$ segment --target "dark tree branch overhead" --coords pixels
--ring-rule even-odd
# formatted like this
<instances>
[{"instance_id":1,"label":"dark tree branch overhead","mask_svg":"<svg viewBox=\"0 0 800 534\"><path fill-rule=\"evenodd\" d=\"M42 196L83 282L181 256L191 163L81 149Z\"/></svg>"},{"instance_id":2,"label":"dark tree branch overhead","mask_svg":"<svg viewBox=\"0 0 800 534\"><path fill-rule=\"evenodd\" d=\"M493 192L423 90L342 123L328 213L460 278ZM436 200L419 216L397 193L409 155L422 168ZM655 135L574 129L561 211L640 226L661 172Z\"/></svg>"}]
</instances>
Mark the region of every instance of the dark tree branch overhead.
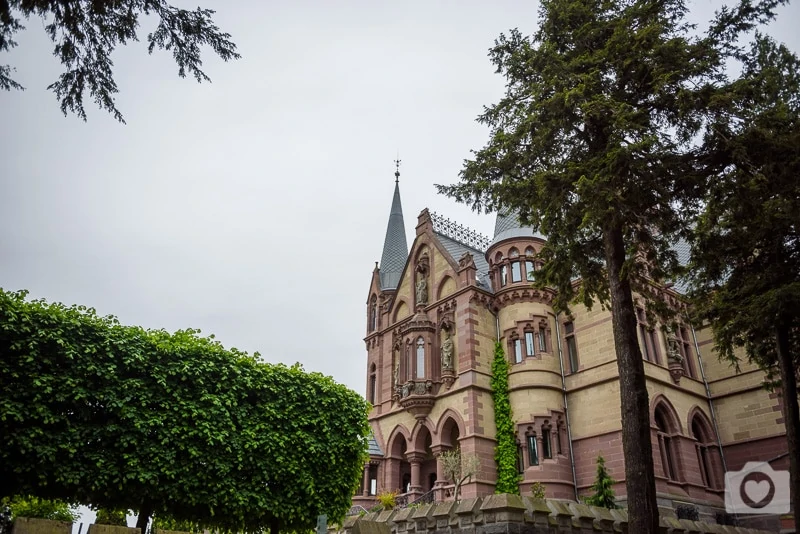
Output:
<instances>
[{"instance_id":1,"label":"dark tree branch overhead","mask_svg":"<svg viewBox=\"0 0 800 534\"><path fill-rule=\"evenodd\" d=\"M213 10L199 8L191 10L177 8L162 0L0 0L0 52L7 51L18 45L13 39L14 34L23 29L21 18L39 17L47 22L45 29L55 46L53 52L66 69L55 82L48 86L57 95L63 113L73 112L86 121L84 98L86 90L99 108L109 111L120 122L125 122L115 103L114 95L119 92L113 74L111 55L117 46L138 40L139 16L154 15L160 19L155 30L147 36L148 52L152 53L156 48L171 51L181 77L192 76L199 82L211 80L202 69L201 46L208 46L224 61L241 58L229 34L220 31L212 20ZM15 69L9 65L0 65L0 90L25 89L11 77Z\"/></svg>"}]
</instances>

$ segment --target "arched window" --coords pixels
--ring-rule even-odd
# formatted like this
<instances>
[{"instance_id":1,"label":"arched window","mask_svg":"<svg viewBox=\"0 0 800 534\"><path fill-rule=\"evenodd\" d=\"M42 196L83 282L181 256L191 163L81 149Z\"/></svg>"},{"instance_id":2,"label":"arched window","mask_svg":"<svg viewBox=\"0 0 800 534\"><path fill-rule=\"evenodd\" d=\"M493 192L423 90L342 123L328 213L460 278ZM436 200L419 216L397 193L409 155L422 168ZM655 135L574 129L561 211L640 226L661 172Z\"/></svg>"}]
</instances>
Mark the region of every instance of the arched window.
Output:
<instances>
[{"instance_id":1,"label":"arched window","mask_svg":"<svg viewBox=\"0 0 800 534\"><path fill-rule=\"evenodd\" d=\"M534 432L527 433L527 443L529 455L529 465L534 466L539 465L539 455L538 450L537 437Z\"/></svg>"},{"instance_id":2,"label":"arched window","mask_svg":"<svg viewBox=\"0 0 800 534\"><path fill-rule=\"evenodd\" d=\"M376 400L377 376L376 370L376 366L373 362L370 369L369 386L369 390L368 399L370 403L374 405Z\"/></svg>"},{"instance_id":3,"label":"arched window","mask_svg":"<svg viewBox=\"0 0 800 534\"><path fill-rule=\"evenodd\" d=\"M664 476L670 480L677 481L679 477L676 444L673 440L673 435L676 431L672 423L672 419L663 404L660 404L656 407L654 416L657 429L657 436L662 462L663 472Z\"/></svg>"},{"instance_id":4,"label":"arched window","mask_svg":"<svg viewBox=\"0 0 800 534\"><path fill-rule=\"evenodd\" d=\"M371 332L377 330L377 308L375 304L372 304L370 310L369 331Z\"/></svg>"},{"instance_id":5,"label":"arched window","mask_svg":"<svg viewBox=\"0 0 800 534\"><path fill-rule=\"evenodd\" d=\"M721 483L717 475L714 463L714 449L715 451L714 435L706 421L697 413L692 419L691 426L692 437L694 438L699 467L704 486L714 489L721 487Z\"/></svg>"},{"instance_id":6,"label":"arched window","mask_svg":"<svg viewBox=\"0 0 800 534\"><path fill-rule=\"evenodd\" d=\"M416 346L416 378L425 378L425 345L424 340L421 336L417 339Z\"/></svg>"}]
</instances>

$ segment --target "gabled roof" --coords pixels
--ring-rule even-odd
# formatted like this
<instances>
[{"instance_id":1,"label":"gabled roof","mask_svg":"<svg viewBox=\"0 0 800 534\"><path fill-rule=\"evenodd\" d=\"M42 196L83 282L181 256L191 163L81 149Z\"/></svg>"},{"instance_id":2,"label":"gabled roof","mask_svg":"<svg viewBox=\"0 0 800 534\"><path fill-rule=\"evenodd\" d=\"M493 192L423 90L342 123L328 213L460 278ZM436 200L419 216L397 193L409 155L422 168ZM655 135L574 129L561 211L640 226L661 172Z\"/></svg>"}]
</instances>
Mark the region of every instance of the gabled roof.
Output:
<instances>
[{"instance_id":1,"label":"gabled roof","mask_svg":"<svg viewBox=\"0 0 800 534\"><path fill-rule=\"evenodd\" d=\"M396 289L408 258L408 252L402 208L399 190L399 184L397 180L390 212L380 264L380 273L381 289Z\"/></svg>"},{"instance_id":2,"label":"gabled roof","mask_svg":"<svg viewBox=\"0 0 800 534\"><path fill-rule=\"evenodd\" d=\"M466 253L470 253L473 257L477 272L478 281L480 286L490 291L492 290L490 284L488 275L489 271L489 266L485 258L485 252L468 246L456 241L442 233L434 231L434 235L455 261L457 261Z\"/></svg>"}]
</instances>

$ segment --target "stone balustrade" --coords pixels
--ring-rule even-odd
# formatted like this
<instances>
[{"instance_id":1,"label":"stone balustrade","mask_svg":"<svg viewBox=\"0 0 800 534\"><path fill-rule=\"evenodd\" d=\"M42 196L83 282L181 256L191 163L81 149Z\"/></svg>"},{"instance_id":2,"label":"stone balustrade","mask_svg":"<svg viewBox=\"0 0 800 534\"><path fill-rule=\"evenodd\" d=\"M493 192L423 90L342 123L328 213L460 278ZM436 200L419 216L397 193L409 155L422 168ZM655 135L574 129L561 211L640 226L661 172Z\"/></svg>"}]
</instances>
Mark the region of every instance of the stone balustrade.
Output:
<instances>
[{"instance_id":1,"label":"stone balustrade","mask_svg":"<svg viewBox=\"0 0 800 534\"><path fill-rule=\"evenodd\" d=\"M444 502L422 505L418 507L370 513L363 516L348 517L341 526L329 528L329 532L343 534L563 534L629 533L626 510L611 510L573 503L537 499L506 494L498 494L481 498L467 499L458 502ZM765 531L664 517L661 520L661 534L759 534Z\"/></svg>"}]
</instances>

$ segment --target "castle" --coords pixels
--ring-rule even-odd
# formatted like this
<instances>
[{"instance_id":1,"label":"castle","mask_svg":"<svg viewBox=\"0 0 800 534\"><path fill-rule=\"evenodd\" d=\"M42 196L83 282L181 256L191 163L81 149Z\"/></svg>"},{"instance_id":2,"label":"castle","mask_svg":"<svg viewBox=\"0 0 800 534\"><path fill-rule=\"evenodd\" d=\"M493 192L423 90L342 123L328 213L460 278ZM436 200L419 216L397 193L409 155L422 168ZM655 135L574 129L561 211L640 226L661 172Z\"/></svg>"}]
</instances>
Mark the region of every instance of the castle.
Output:
<instances>
[{"instance_id":1,"label":"castle","mask_svg":"<svg viewBox=\"0 0 800 534\"><path fill-rule=\"evenodd\" d=\"M619 381L609 309L575 305L570 316L553 312L553 291L532 288L531 273L540 267L537 254L547 238L521 225L512 213L498 213L493 238L486 238L425 209L420 214L410 251L407 245L399 186L396 180L382 256L372 275L366 303L367 399L374 405L368 417L374 434L361 488L352 501L369 509L381 491L398 490L405 501L452 499L453 487L445 478L438 453L457 447L480 458L480 471L461 489L464 498L493 494L495 478L495 426L490 381L495 342L500 342L508 359L510 399L517 437L517 461L522 495L529 494L532 482L543 482L548 498L574 500L589 493L596 474L596 459L601 453L616 483L613 490L624 505L626 490L622 447ZM724 472L741 469L747 461L769 461L774 469L788 469L788 452L779 396L763 389L763 372L743 361L739 372L717 358L709 329L696 329L686 322L670 325L651 324L640 307L637 316L650 403L652 443L659 507L693 506L705 519L724 509ZM678 306L681 297L675 288L664 287L661 294Z\"/></svg>"}]
</instances>

